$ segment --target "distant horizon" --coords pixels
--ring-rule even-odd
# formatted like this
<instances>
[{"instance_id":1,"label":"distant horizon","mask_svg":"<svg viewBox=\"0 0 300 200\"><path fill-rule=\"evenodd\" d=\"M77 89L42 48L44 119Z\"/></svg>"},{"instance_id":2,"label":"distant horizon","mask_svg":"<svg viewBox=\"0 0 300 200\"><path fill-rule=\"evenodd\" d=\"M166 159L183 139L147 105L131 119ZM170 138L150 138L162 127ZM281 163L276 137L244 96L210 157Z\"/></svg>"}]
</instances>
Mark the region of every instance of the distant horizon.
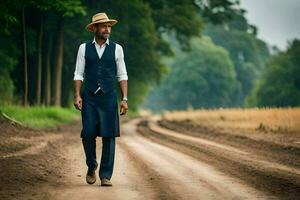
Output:
<instances>
[{"instance_id":1,"label":"distant horizon","mask_svg":"<svg viewBox=\"0 0 300 200\"><path fill-rule=\"evenodd\" d=\"M300 23L296 21L300 18L300 1L298 0L288 0L284 1L280 0L266 0L262 1L256 0L241 0L241 7L247 11L246 16L250 24L255 25L258 29L258 38L266 42L270 46L277 46L280 50L284 50L288 47L288 43L297 38L300 39Z\"/></svg>"}]
</instances>

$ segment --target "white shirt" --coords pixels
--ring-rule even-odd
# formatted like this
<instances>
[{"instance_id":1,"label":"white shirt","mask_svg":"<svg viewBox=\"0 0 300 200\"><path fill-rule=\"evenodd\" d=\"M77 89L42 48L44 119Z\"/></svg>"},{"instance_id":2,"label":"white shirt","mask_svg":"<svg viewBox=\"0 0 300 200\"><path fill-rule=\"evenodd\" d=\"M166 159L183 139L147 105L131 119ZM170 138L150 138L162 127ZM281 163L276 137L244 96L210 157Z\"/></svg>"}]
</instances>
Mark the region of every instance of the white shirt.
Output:
<instances>
[{"instance_id":1,"label":"white shirt","mask_svg":"<svg viewBox=\"0 0 300 200\"><path fill-rule=\"evenodd\" d=\"M127 80L128 80L128 78L125 64L124 59L123 49L121 45L117 44L116 43L115 53L115 57L117 68L117 73L116 78L117 76L118 81ZM79 46L76 62L76 66L74 74L74 80L79 80L83 81L84 80L85 60L85 43L84 43ZM101 58L105 49L106 45L110 44L109 43L109 39L107 39L105 43L100 46L95 40L95 38L94 38L92 43L95 44L96 50L99 57L100 58ZM100 89L99 87L97 91Z\"/></svg>"}]
</instances>

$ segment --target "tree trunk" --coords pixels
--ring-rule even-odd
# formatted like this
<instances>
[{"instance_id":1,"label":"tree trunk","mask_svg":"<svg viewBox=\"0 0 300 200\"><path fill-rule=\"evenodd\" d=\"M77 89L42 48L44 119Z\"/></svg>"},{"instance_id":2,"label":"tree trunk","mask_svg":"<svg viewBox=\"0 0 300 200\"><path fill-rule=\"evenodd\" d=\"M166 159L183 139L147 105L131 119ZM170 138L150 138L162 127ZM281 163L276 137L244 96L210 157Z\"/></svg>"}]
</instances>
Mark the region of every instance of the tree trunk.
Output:
<instances>
[{"instance_id":1,"label":"tree trunk","mask_svg":"<svg viewBox=\"0 0 300 200\"><path fill-rule=\"evenodd\" d=\"M37 79L36 86L37 84L36 91L36 104L39 105L41 104L41 96L42 78L42 51L43 33L43 25L44 21L43 19L43 15L41 12L40 20L40 24L38 36L38 40L37 45L38 45L37 49L38 53L37 77Z\"/></svg>"},{"instance_id":2,"label":"tree trunk","mask_svg":"<svg viewBox=\"0 0 300 200\"><path fill-rule=\"evenodd\" d=\"M23 57L24 75L24 89L23 104L25 107L28 103L28 73L27 56L27 50L26 33L25 15L25 9L23 6L22 11L22 30L23 48Z\"/></svg>"},{"instance_id":3,"label":"tree trunk","mask_svg":"<svg viewBox=\"0 0 300 200\"><path fill-rule=\"evenodd\" d=\"M53 102L55 106L60 106L61 104L61 80L62 74L63 56L63 37L64 23L62 15L58 22L58 27L57 31L58 37L57 35L56 52L55 63L54 82L54 102Z\"/></svg>"},{"instance_id":4,"label":"tree trunk","mask_svg":"<svg viewBox=\"0 0 300 200\"><path fill-rule=\"evenodd\" d=\"M52 36L51 34L48 38L47 50L46 59L44 74L45 74L44 79L45 77L44 88L44 104L47 106L49 106L51 102L51 61L52 43Z\"/></svg>"}]
</instances>

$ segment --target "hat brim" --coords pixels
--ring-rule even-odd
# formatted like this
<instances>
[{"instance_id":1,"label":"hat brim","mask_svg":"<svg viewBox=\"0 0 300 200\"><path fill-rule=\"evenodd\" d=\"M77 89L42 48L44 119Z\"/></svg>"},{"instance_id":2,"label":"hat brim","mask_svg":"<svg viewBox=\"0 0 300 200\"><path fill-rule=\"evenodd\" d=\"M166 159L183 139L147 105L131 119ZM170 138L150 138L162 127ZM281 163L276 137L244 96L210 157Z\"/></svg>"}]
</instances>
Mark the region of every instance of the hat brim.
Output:
<instances>
[{"instance_id":1,"label":"hat brim","mask_svg":"<svg viewBox=\"0 0 300 200\"><path fill-rule=\"evenodd\" d=\"M106 20L95 22L93 22L89 24L86 26L86 30L90 32L94 32L94 25L96 24L103 23L107 23L107 22L111 23L112 26L116 24L118 21L113 19L108 19L110 20Z\"/></svg>"}]
</instances>

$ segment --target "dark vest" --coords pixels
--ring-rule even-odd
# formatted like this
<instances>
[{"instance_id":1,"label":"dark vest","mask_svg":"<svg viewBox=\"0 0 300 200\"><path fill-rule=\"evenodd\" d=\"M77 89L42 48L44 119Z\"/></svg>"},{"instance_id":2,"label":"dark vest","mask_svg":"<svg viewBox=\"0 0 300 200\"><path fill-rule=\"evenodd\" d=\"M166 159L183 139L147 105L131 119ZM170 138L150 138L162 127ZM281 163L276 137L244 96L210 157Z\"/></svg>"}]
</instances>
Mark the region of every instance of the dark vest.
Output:
<instances>
[{"instance_id":1,"label":"dark vest","mask_svg":"<svg viewBox=\"0 0 300 200\"><path fill-rule=\"evenodd\" d=\"M96 50L95 44L91 42L86 43L85 55L85 59L86 63L85 62L84 81L84 87L93 92L94 92L98 89L99 85L104 93L117 89L116 88L116 84L117 80L116 75L117 72L115 58L115 52L116 44L110 40L108 46L106 43L106 47L100 60Z\"/></svg>"}]
</instances>

